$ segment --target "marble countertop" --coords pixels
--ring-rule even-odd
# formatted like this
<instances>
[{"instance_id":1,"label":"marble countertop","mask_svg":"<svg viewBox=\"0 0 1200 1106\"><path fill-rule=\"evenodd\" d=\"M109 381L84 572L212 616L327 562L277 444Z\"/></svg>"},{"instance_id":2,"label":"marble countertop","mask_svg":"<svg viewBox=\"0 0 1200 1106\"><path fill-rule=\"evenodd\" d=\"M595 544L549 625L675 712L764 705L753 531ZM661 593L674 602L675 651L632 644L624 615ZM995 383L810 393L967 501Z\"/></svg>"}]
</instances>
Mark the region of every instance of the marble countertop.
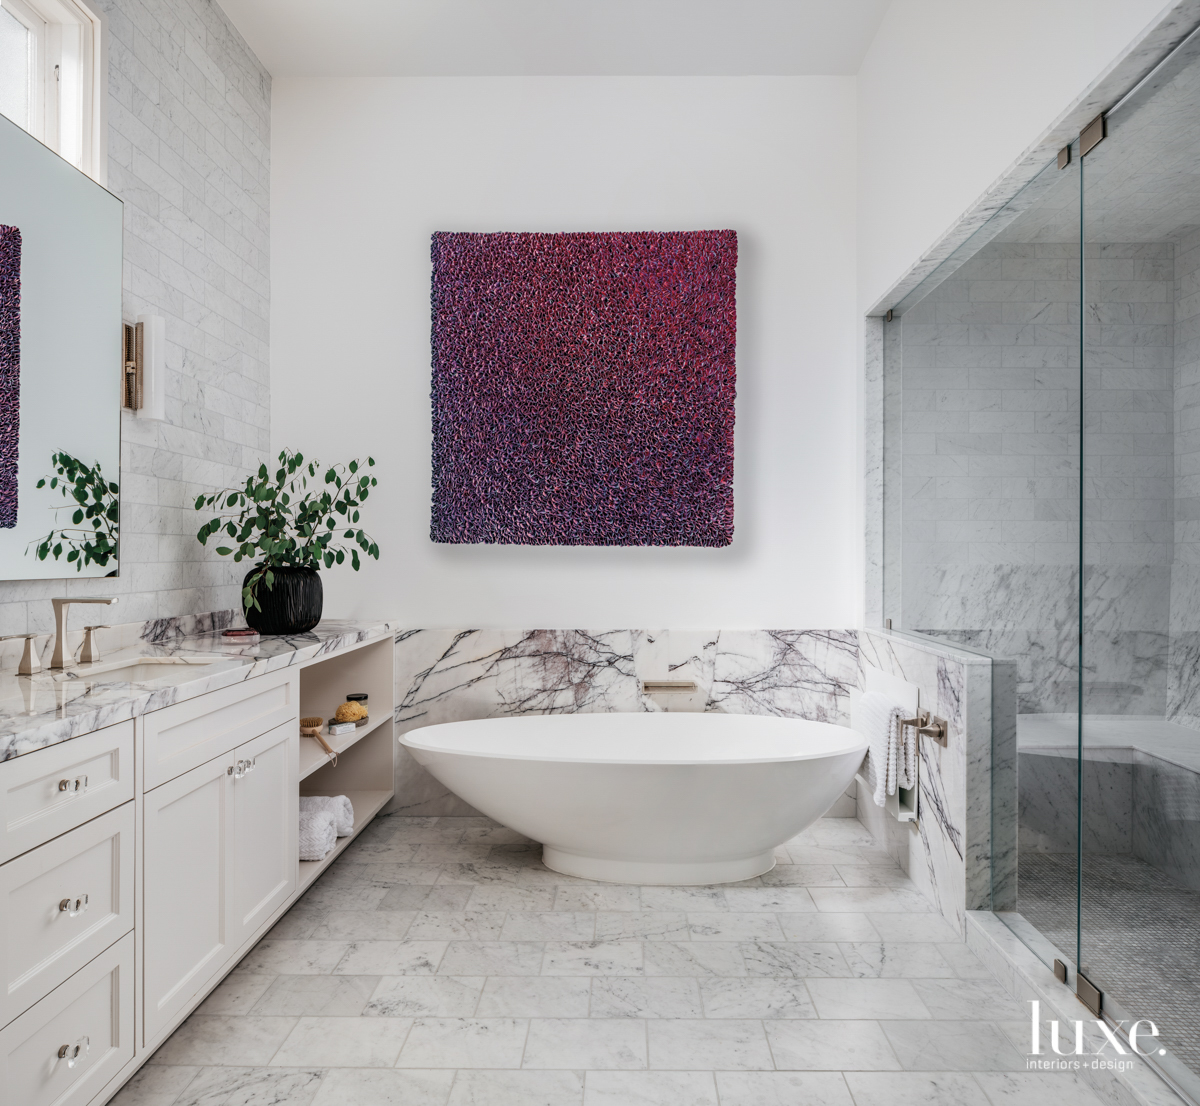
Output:
<instances>
[{"instance_id":1,"label":"marble countertop","mask_svg":"<svg viewBox=\"0 0 1200 1106\"><path fill-rule=\"evenodd\" d=\"M1151 756L1200 774L1200 732L1153 716L1084 716L1084 759L1094 760L1129 761L1136 752ZM1076 715L1070 714L1018 714L1018 749L1022 752L1041 752L1073 757L1078 747Z\"/></svg>"},{"instance_id":2,"label":"marble countertop","mask_svg":"<svg viewBox=\"0 0 1200 1106\"><path fill-rule=\"evenodd\" d=\"M30 677L15 674L15 661L7 659L0 673L0 762L86 734L100 728L268 673L396 633L394 622L325 620L308 633L291 636L264 636L255 644L239 643L220 634L230 620L198 617L172 633L163 633L161 624L152 623L112 628L107 645L102 637L103 658L95 665L77 665L63 673L44 670ZM104 671L122 663L131 664L148 657L193 658L213 662L161 664L162 676L136 682L113 680ZM40 646L43 665L49 658L50 637Z\"/></svg>"}]
</instances>

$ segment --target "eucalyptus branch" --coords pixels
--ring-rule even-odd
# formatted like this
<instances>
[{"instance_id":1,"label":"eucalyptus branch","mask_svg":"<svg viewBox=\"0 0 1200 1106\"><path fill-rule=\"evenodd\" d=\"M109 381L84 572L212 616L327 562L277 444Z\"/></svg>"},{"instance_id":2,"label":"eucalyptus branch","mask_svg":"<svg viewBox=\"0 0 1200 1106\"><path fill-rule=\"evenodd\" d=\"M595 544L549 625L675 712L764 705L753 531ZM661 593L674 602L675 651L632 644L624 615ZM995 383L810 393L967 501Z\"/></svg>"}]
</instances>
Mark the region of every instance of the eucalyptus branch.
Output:
<instances>
[{"instance_id":1,"label":"eucalyptus branch","mask_svg":"<svg viewBox=\"0 0 1200 1106\"><path fill-rule=\"evenodd\" d=\"M318 460L306 461L301 453L284 449L278 456L279 466L272 475L265 463L238 488L227 488L197 496L194 509L216 508L214 516L200 527L196 538L206 546L208 538L223 533L233 544L215 546L218 554L235 560L256 559L258 563L243 587L243 606L261 610L256 593L260 581L269 590L273 587L276 567L330 568L349 559L354 571L361 569L360 553L378 560L379 547L359 526L361 505L379 481L363 470L364 462L357 460L324 468ZM374 467L374 458L366 457L365 468Z\"/></svg>"},{"instance_id":2,"label":"eucalyptus branch","mask_svg":"<svg viewBox=\"0 0 1200 1106\"><path fill-rule=\"evenodd\" d=\"M52 508L56 522L60 511L72 509L71 527L53 527L44 539L31 541L27 548L36 546L35 554L41 562L51 555L57 560L67 551L66 562L75 564L77 572L93 562L104 568L118 557L119 519L119 485L104 478L99 461L91 467L64 451L57 451L50 457L56 474L38 480L36 488L58 489L70 503Z\"/></svg>"}]
</instances>

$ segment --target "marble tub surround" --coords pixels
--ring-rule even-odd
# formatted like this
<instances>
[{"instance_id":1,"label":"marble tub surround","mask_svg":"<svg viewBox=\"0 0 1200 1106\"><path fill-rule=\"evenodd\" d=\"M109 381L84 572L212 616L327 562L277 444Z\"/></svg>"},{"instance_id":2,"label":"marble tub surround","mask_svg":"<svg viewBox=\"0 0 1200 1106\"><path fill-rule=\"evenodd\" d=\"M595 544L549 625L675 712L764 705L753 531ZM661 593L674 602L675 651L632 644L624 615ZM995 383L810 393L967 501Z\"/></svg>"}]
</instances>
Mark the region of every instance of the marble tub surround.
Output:
<instances>
[{"instance_id":1,"label":"marble tub surround","mask_svg":"<svg viewBox=\"0 0 1200 1106\"><path fill-rule=\"evenodd\" d=\"M403 630L396 636L396 732L443 722L533 714L691 710L770 715L848 724L850 691L858 681L858 642L855 630L753 630L689 631L667 630L450 630ZM459 815L477 813L431 777L401 747L396 780L396 810L413 815ZM695 695L644 695L642 680L696 681Z\"/></svg>"},{"instance_id":2,"label":"marble tub surround","mask_svg":"<svg viewBox=\"0 0 1200 1106\"><path fill-rule=\"evenodd\" d=\"M61 673L45 670L33 676L15 675L19 648L5 653L6 669L0 673L0 761L55 744L108 725L359 643L384 637L396 632L393 623L327 620L305 635L264 637L251 646L221 637L220 630L234 624L233 612L226 612L122 625L98 632L103 659L94 666L80 665ZM106 681L105 670L146 657L179 657L213 661L200 664L163 664L154 679L136 682ZM43 664L47 663L53 643L51 639L40 644Z\"/></svg>"},{"instance_id":3,"label":"marble tub surround","mask_svg":"<svg viewBox=\"0 0 1200 1106\"><path fill-rule=\"evenodd\" d=\"M783 847L773 873L734 885L688 889L589 883L546 870L523 840L484 819L393 817L375 821L114 1099L114 1106L286 1103L292 1106L717 1106L833 1106L927 1102L945 1106L1100 1106L1101 1101L1074 1073L1026 1071L1028 1005L1013 1001L864 829L851 819L824 819Z\"/></svg>"},{"instance_id":4,"label":"marble tub surround","mask_svg":"<svg viewBox=\"0 0 1200 1106\"><path fill-rule=\"evenodd\" d=\"M919 802L917 823L899 823L868 801L859 802L859 817L960 935L964 930L966 910L992 907L993 869L1006 885L1005 874L1016 865L1015 835L993 854L992 840L993 716L992 659L913 635L866 628L859 634L862 662L918 687L922 706L948 721L949 739L945 746L923 735L919 740ZM1015 756L1004 757L1006 740L1015 743L1015 727L1003 722L997 729L1004 775L1000 795L1007 796L1010 790L1015 823L1015 778L1010 789L1004 781L1015 771Z\"/></svg>"}]
</instances>

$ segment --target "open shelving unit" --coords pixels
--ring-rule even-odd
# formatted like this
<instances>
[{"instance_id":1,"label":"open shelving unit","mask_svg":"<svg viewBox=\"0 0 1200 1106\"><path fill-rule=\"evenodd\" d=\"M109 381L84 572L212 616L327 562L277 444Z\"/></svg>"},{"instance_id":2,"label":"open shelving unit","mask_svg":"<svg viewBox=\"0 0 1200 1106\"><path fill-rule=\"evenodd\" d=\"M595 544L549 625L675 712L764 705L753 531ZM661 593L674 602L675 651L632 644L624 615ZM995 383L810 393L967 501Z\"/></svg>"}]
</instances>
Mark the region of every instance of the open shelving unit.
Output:
<instances>
[{"instance_id":1,"label":"open shelving unit","mask_svg":"<svg viewBox=\"0 0 1200 1106\"><path fill-rule=\"evenodd\" d=\"M299 794L304 795L348 795L354 808L354 830L349 836L339 838L333 850L321 861L299 861L299 891L305 890L346 848L394 795L393 642L391 636L325 657L316 658L300 670L300 716L318 715L328 720L350 692L368 693L369 722L350 733L325 738L337 753L336 764L315 739L301 735L299 753Z\"/></svg>"}]
</instances>

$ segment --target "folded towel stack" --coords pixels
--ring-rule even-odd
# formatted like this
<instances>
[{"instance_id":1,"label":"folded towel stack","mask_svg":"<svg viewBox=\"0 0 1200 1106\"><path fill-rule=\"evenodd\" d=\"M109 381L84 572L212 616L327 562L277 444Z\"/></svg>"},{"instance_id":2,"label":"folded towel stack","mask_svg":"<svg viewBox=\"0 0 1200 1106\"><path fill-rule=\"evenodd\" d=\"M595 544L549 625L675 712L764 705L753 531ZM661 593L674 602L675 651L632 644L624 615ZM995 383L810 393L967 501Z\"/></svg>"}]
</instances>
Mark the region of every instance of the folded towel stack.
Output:
<instances>
[{"instance_id":1,"label":"folded towel stack","mask_svg":"<svg viewBox=\"0 0 1200 1106\"><path fill-rule=\"evenodd\" d=\"M300 796L299 800L301 813L327 811L333 815L335 822L337 837L344 837L352 833L354 828L354 813L351 801L344 795L336 796Z\"/></svg>"},{"instance_id":2,"label":"folded towel stack","mask_svg":"<svg viewBox=\"0 0 1200 1106\"><path fill-rule=\"evenodd\" d=\"M334 815L328 811L301 811L299 817L299 860L321 860L335 847L337 835Z\"/></svg>"},{"instance_id":3,"label":"folded towel stack","mask_svg":"<svg viewBox=\"0 0 1200 1106\"><path fill-rule=\"evenodd\" d=\"M869 744L865 776L875 802L880 807L885 805L886 795L895 794L898 788L910 789L915 786L917 778L917 735L915 730L901 725L904 714L903 710L885 695L872 692L863 695L858 704L858 712L863 733Z\"/></svg>"}]
</instances>

